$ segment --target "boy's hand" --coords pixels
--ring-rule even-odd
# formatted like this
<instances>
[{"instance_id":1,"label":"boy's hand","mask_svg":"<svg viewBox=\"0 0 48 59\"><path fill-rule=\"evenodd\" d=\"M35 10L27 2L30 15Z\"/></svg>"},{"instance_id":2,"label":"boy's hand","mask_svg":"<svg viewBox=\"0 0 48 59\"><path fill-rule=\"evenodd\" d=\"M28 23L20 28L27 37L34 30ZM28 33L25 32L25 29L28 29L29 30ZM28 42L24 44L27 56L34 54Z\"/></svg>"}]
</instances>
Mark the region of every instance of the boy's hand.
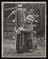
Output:
<instances>
[{"instance_id":1,"label":"boy's hand","mask_svg":"<svg viewBox=\"0 0 48 59\"><path fill-rule=\"evenodd\" d=\"M16 30L14 31L18 34L22 33L18 30Z\"/></svg>"},{"instance_id":2,"label":"boy's hand","mask_svg":"<svg viewBox=\"0 0 48 59\"><path fill-rule=\"evenodd\" d=\"M24 31L26 30L22 27L17 29L20 31Z\"/></svg>"}]
</instances>

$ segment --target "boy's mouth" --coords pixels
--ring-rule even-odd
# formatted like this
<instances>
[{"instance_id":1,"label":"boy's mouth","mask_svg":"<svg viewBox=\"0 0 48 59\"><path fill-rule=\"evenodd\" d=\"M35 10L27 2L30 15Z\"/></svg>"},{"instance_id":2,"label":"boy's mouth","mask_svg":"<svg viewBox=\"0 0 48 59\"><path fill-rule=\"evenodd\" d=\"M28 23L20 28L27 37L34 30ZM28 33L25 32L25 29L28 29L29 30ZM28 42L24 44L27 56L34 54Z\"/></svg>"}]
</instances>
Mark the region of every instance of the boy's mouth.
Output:
<instances>
[{"instance_id":1,"label":"boy's mouth","mask_svg":"<svg viewBox=\"0 0 48 59\"><path fill-rule=\"evenodd\" d=\"M27 20L27 23L31 23L31 21L29 20Z\"/></svg>"}]
</instances>

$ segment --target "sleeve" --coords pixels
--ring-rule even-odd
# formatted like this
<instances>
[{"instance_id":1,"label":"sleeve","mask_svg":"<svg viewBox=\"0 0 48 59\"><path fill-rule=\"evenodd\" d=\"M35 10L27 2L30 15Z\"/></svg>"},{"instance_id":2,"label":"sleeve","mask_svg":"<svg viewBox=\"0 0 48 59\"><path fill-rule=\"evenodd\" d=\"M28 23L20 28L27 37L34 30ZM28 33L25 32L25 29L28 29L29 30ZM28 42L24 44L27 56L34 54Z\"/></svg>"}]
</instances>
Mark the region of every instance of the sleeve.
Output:
<instances>
[{"instance_id":1,"label":"sleeve","mask_svg":"<svg viewBox=\"0 0 48 59\"><path fill-rule=\"evenodd\" d=\"M29 30L30 29L25 29L24 33L25 32L33 32Z\"/></svg>"}]
</instances>

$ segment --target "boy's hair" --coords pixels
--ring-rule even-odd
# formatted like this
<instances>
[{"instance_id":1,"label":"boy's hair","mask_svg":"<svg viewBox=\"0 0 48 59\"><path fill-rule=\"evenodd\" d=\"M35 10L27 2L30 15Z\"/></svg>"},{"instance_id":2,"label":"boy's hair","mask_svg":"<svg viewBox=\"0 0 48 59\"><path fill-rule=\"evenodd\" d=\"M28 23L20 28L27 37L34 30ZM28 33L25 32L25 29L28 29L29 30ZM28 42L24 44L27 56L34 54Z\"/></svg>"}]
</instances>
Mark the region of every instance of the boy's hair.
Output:
<instances>
[{"instance_id":1,"label":"boy's hair","mask_svg":"<svg viewBox=\"0 0 48 59\"><path fill-rule=\"evenodd\" d=\"M29 10L26 14L28 17L29 14L32 15L34 14L30 11Z\"/></svg>"},{"instance_id":2,"label":"boy's hair","mask_svg":"<svg viewBox=\"0 0 48 59\"><path fill-rule=\"evenodd\" d=\"M31 10L27 11L26 15L28 16L30 14L31 15L35 15L35 13L33 9L29 9Z\"/></svg>"}]
</instances>

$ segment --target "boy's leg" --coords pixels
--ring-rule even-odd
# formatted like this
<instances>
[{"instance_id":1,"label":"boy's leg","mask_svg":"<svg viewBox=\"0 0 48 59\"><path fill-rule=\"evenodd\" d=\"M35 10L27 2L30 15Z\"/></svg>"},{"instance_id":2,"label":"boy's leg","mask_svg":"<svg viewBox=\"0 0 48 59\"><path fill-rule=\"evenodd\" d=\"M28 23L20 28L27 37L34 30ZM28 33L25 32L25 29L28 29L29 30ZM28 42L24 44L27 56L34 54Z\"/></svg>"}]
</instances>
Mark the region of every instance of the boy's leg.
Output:
<instances>
[{"instance_id":1,"label":"boy's leg","mask_svg":"<svg viewBox=\"0 0 48 59\"><path fill-rule=\"evenodd\" d=\"M27 43L28 45L28 49L32 49L33 47L32 43L32 39L30 39L30 41L29 39Z\"/></svg>"}]
</instances>

